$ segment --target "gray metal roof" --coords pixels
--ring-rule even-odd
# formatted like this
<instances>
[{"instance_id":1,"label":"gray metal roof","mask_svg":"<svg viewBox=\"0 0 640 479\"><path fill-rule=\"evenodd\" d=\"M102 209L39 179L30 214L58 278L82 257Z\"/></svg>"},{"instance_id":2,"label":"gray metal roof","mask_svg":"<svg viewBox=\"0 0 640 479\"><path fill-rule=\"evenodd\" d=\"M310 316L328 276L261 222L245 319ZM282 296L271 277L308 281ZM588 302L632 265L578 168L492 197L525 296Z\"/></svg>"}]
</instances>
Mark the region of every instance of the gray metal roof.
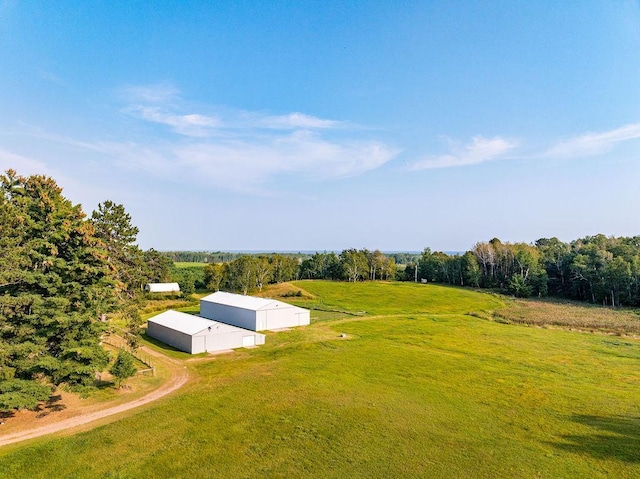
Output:
<instances>
[{"instance_id":1,"label":"gray metal roof","mask_svg":"<svg viewBox=\"0 0 640 479\"><path fill-rule=\"evenodd\" d=\"M201 301L206 301L255 311L277 305L275 304L291 306L276 300L255 297L218 291L201 299Z\"/></svg>"},{"instance_id":2,"label":"gray metal roof","mask_svg":"<svg viewBox=\"0 0 640 479\"><path fill-rule=\"evenodd\" d=\"M219 332L238 330L249 331L227 324L207 319L197 316L173 310L168 310L153 317L149 318L148 322L152 322L160 325L189 335L193 335L210 328L214 329Z\"/></svg>"}]
</instances>

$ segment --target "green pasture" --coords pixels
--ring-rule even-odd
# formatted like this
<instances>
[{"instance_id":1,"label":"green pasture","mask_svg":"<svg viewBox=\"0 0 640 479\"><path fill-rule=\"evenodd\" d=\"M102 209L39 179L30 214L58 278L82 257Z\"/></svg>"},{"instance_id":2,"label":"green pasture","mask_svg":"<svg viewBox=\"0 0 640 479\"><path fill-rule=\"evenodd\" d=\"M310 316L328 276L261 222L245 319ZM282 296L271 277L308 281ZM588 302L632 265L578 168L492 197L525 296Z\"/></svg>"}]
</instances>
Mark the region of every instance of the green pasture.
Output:
<instances>
[{"instance_id":1,"label":"green pasture","mask_svg":"<svg viewBox=\"0 0 640 479\"><path fill-rule=\"evenodd\" d=\"M505 305L498 297L487 294L480 294L469 289L398 282L375 282L341 283L307 280L292 283L317 297L311 300L305 299L300 300L296 297L286 298L286 301L309 307L344 310L356 314L379 315L389 315L423 313L441 314L464 313L480 310L494 310Z\"/></svg>"},{"instance_id":2,"label":"green pasture","mask_svg":"<svg viewBox=\"0 0 640 479\"><path fill-rule=\"evenodd\" d=\"M180 269L189 268L203 268L209 263L199 262L175 262L173 263L176 268L182 268Z\"/></svg>"},{"instance_id":3,"label":"green pasture","mask_svg":"<svg viewBox=\"0 0 640 479\"><path fill-rule=\"evenodd\" d=\"M0 449L0 478L246 478L257 477L280 478L306 477L321 478L627 478L640 477L640 342L627 338L503 324L468 315L505 306L499 298L462 289L417 284L379 283L352 284L302 281L295 284L316 297L305 301L337 311L312 311L312 326L268 335L266 346L186 363L195 379L170 398L131 413L117 422L71 436L45 438Z\"/></svg>"}]
</instances>

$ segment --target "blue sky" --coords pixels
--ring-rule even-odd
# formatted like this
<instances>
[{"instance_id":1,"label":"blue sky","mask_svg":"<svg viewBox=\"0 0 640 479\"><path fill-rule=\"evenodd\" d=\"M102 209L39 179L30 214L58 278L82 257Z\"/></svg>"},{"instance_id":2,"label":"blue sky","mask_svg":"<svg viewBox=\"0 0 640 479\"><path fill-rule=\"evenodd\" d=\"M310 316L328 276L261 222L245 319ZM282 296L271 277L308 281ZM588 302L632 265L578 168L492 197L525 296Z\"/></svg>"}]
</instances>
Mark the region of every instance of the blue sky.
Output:
<instances>
[{"instance_id":1,"label":"blue sky","mask_svg":"<svg viewBox=\"0 0 640 479\"><path fill-rule=\"evenodd\" d=\"M640 234L640 4L636 1L364 2L151 2L0 1L0 168L53 176L69 198L90 213L104 199L123 203L140 229L139 241L142 248L229 250L338 250L351 247L390 250L465 250L494 237L513 242L556 236L566 241L598 233L629 236Z\"/></svg>"}]
</instances>

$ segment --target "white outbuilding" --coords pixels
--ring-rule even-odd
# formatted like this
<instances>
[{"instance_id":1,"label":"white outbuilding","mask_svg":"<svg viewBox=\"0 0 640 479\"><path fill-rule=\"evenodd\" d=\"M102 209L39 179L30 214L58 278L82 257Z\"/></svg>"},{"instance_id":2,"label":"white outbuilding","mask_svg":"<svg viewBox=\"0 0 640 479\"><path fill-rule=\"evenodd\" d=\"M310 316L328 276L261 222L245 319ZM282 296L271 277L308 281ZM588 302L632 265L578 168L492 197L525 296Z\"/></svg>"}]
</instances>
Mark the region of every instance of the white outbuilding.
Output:
<instances>
[{"instance_id":1,"label":"white outbuilding","mask_svg":"<svg viewBox=\"0 0 640 479\"><path fill-rule=\"evenodd\" d=\"M219 291L200 299L200 316L213 320L219 321L255 331L274 330L291 327L310 325L310 311L305 309L276 300L242 295Z\"/></svg>"},{"instance_id":2,"label":"white outbuilding","mask_svg":"<svg viewBox=\"0 0 640 479\"><path fill-rule=\"evenodd\" d=\"M180 292L180 288L179 284L174 282L175 283L149 283L145 285L145 291L151 293L161 293Z\"/></svg>"},{"instance_id":3,"label":"white outbuilding","mask_svg":"<svg viewBox=\"0 0 640 479\"><path fill-rule=\"evenodd\" d=\"M151 337L182 351L193 354L204 352L211 352L265 344L265 335L231 325L172 310L168 310L149 319L146 333Z\"/></svg>"}]
</instances>

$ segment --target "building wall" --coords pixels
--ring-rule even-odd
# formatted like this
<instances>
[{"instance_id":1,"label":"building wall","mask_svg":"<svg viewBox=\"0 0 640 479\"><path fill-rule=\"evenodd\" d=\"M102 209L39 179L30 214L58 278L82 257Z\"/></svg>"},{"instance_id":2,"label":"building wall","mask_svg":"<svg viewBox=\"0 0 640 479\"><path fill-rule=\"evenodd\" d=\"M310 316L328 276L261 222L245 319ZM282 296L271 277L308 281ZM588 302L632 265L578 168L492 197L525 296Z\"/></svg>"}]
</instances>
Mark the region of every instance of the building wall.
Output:
<instances>
[{"instance_id":1,"label":"building wall","mask_svg":"<svg viewBox=\"0 0 640 479\"><path fill-rule=\"evenodd\" d=\"M205 350L211 352L239 348L243 347L243 337L248 336L254 336L254 345L260 345L265 343L265 336L261 334L246 330L242 331L218 332L214 329L210 332L206 331L199 333L203 339L203 350L198 352L202 352Z\"/></svg>"},{"instance_id":2,"label":"building wall","mask_svg":"<svg viewBox=\"0 0 640 479\"><path fill-rule=\"evenodd\" d=\"M284 307L280 306L279 308L270 309L265 311L266 315L266 327L263 329L270 330L279 329L304 325L308 325L310 316L308 311L305 311L295 307Z\"/></svg>"},{"instance_id":3,"label":"building wall","mask_svg":"<svg viewBox=\"0 0 640 479\"><path fill-rule=\"evenodd\" d=\"M302 326L309 325L310 323L310 311L306 310L297 310L294 314L296 318L296 322L298 323L298 326Z\"/></svg>"},{"instance_id":4,"label":"building wall","mask_svg":"<svg viewBox=\"0 0 640 479\"><path fill-rule=\"evenodd\" d=\"M282 303L278 303L269 309L263 309L256 311L201 300L200 305L200 316L209 319L233 325L238 327L255 331L272 330L306 325L310 325L310 313L309 311Z\"/></svg>"},{"instance_id":5,"label":"building wall","mask_svg":"<svg viewBox=\"0 0 640 479\"><path fill-rule=\"evenodd\" d=\"M230 324L238 327L255 331L257 326L256 323L256 312L252 310L243 309L215 303L208 301L200 301L200 316L205 318Z\"/></svg>"},{"instance_id":6,"label":"building wall","mask_svg":"<svg viewBox=\"0 0 640 479\"><path fill-rule=\"evenodd\" d=\"M184 352L193 353L192 348L192 336L174 330L150 321L149 320L147 328L147 334L151 337Z\"/></svg>"}]
</instances>

